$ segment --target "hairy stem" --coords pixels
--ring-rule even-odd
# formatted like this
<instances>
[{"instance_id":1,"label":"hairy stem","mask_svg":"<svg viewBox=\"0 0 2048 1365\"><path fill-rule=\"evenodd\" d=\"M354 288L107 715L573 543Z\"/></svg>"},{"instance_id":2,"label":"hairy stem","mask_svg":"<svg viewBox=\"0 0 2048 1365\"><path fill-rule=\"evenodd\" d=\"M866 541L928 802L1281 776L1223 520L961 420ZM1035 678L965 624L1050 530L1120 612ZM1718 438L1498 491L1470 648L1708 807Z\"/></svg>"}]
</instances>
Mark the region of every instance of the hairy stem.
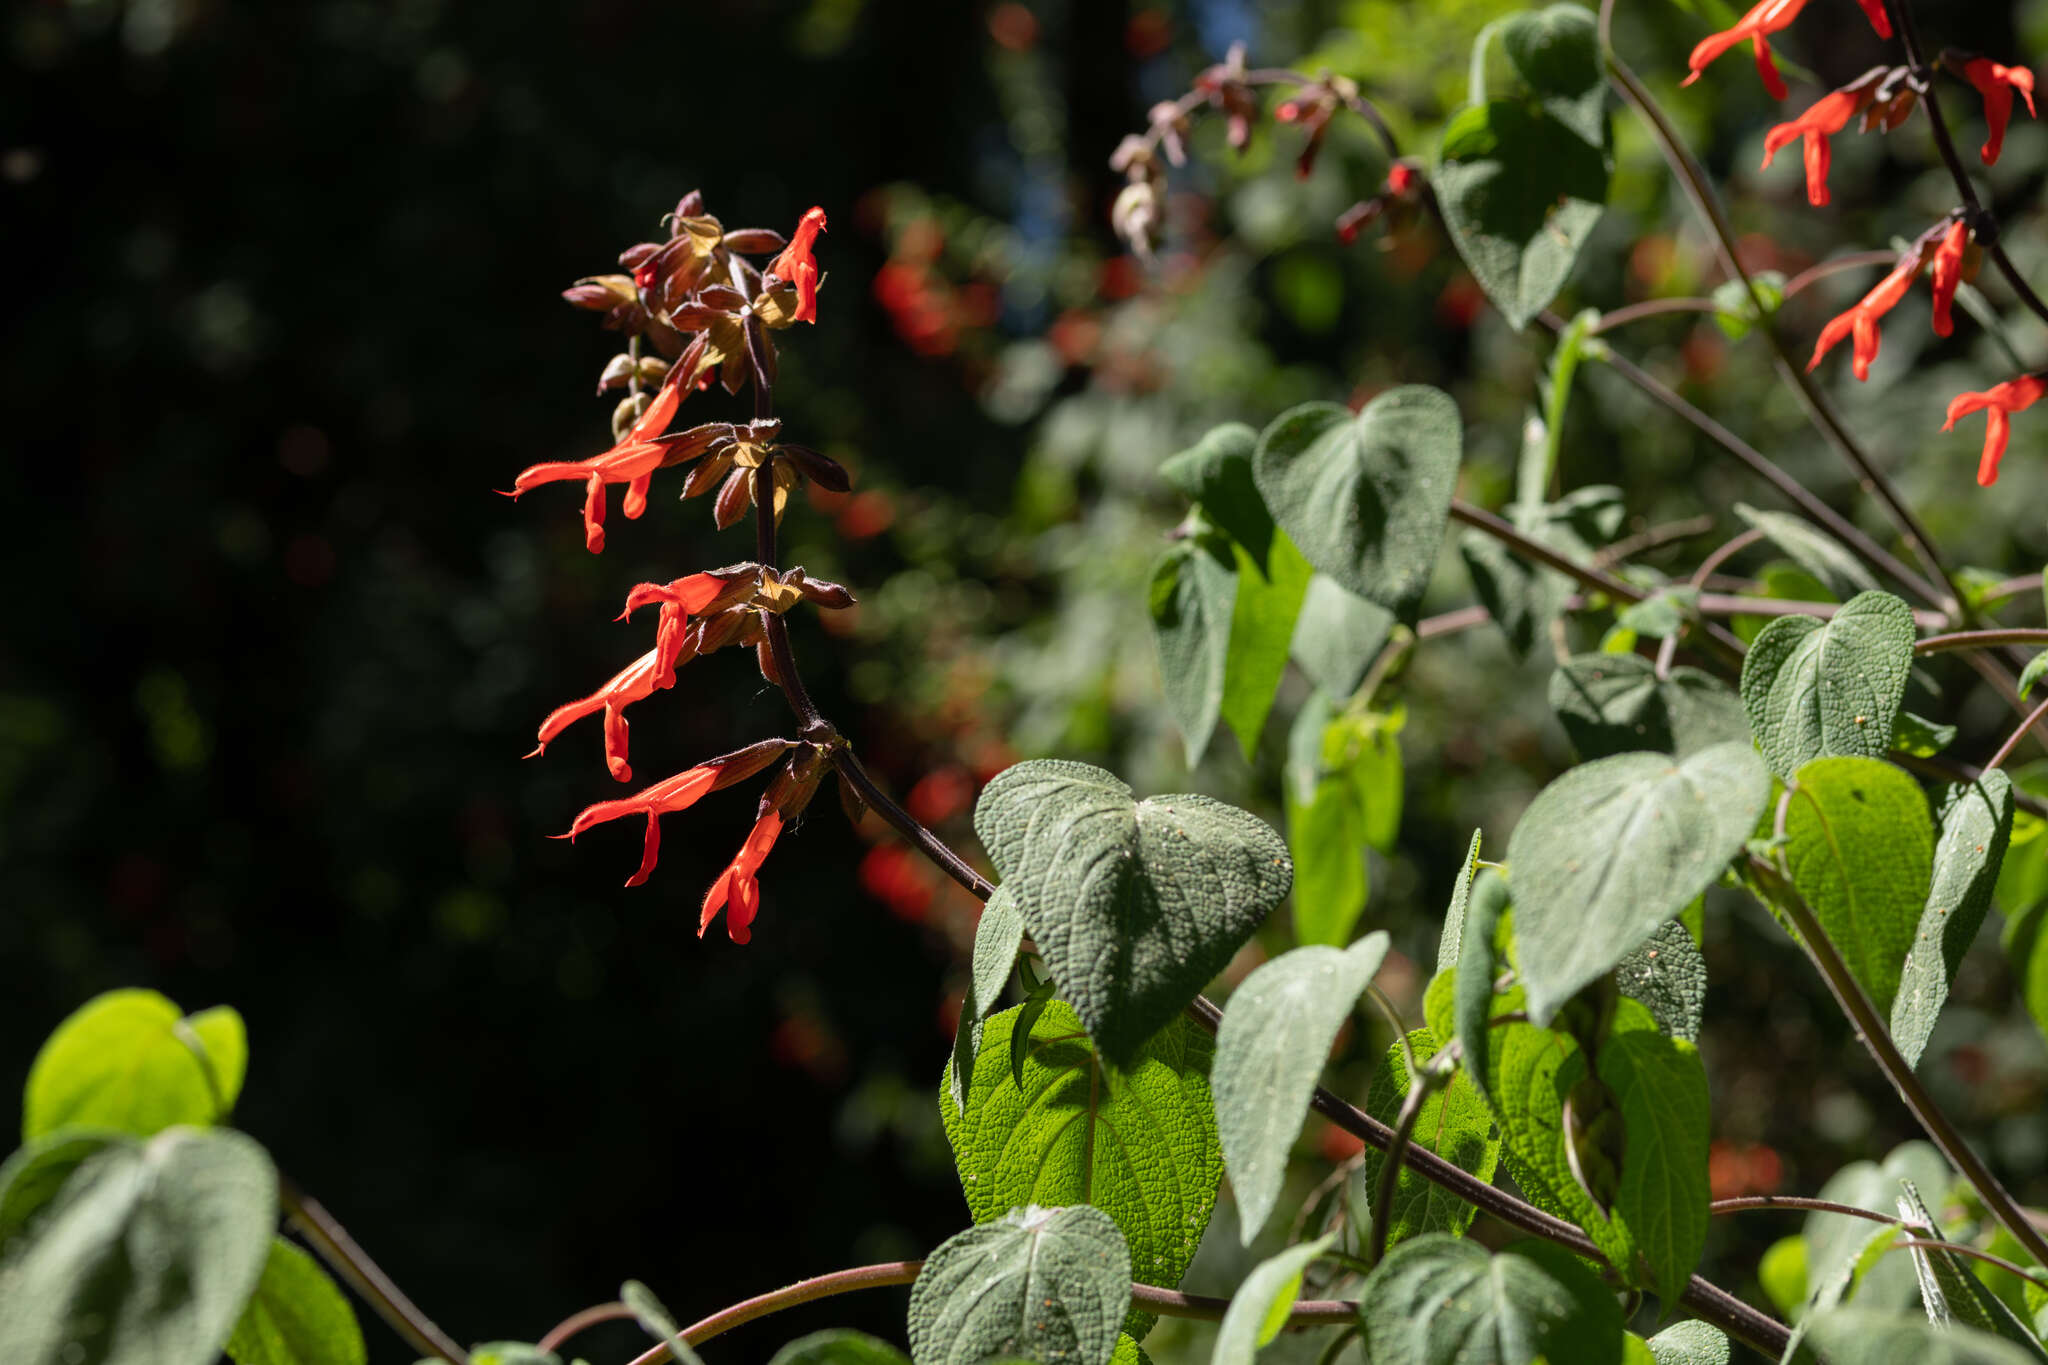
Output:
<instances>
[{"instance_id":1,"label":"hairy stem","mask_svg":"<svg viewBox=\"0 0 2048 1365\"><path fill-rule=\"evenodd\" d=\"M925 1262L914 1260L862 1266L811 1278L749 1299L716 1312L685 1329L680 1335L693 1348L749 1322L807 1303L865 1289L906 1285L915 1281ZM1155 1315L1219 1321L1231 1306L1227 1299L1190 1295L1133 1282L1131 1304ZM1286 1319L1289 1329L1356 1323L1359 1304L1336 1300L1298 1300ZM659 1343L633 1360L630 1365L658 1365L673 1358L667 1343Z\"/></svg>"},{"instance_id":2,"label":"hairy stem","mask_svg":"<svg viewBox=\"0 0 2048 1365\"><path fill-rule=\"evenodd\" d=\"M421 1354L438 1358L453 1365L467 1365L469 1355L451 1339L404 1294L350 1236L344 1227L290 1178L279 1175L279 1199L286 1215L321 1260L360 1295L386 1323Z\"/></svg>"}]
</instances>

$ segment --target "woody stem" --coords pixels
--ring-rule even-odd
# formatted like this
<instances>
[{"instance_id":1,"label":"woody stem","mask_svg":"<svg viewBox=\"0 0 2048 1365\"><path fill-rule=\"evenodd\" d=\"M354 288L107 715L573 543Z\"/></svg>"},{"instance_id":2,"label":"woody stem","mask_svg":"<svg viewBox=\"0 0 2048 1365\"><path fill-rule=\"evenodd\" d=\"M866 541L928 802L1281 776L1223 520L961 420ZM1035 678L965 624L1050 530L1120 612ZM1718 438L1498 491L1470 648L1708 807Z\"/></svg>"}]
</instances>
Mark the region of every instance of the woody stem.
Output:
<instances>
[{"instance_id":1,"label":"woody stem","mask_svg":"<svg viewBox=\"0 0 2048 1365\"><path fill-rule=\"evenodd\" d=\"M1936 145L1961 197L1972 230L2023 304L2044 322L2048 322L2048 306L2017 269L2004 248L1995 215L1980 200L1947 123L1917 27L1917 19L1910 0L1885 0L1885 7L1892 19L1914 75L1923 79L1924 88L1919 91L1932 127Z\"/></svg>"}]
</instances>

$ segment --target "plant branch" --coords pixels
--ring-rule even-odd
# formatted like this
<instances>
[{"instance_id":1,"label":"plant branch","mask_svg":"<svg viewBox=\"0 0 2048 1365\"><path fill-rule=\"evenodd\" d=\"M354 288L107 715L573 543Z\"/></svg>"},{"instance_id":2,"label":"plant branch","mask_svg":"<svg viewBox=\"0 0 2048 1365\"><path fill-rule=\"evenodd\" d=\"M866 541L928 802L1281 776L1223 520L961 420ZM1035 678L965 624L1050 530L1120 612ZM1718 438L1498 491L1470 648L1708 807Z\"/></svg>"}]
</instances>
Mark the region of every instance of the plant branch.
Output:
<instances>
[{"instance_id":1,"label":"plant branch","mask_svg":"<svg viewBox=\"0 0 2048 1365\"><path fill-rule=\"evenodd\" d=\"M1610 346L1601 359L1617 375L1693 427L1769 484L1801 511L1850 546L1867 561L1926 602L1938 606L1942 593L1928 580L1912 570L1844 516L1740 437ZM1548 309L1538 319L1556 332L1568 324Z\"/></svg>"},{"instance_id":2,"label":"plant branch","mask_svg":"<svg viewBox=\"0 0 2048 1365\"><path fill-rule=\"evenodd\" d=\"M692 1348L745 1324L800 1305L865 1289L907 1285L915 1281L925 1262L912 1260L857 1267L818 1276L740 1302L698 1321L680 1334ZM1131 1286L1133 1306L1156 1315L1219 1321L1231 1306L1228 1299L1186 1294L1135 1282ZM1287 1317L1287 1327L1296 1328L1349 1324L1357 1321L1358 1303L1339 1300L1298 1300ZM659 1343L633 1360L630 1365L658 1365L673 1358L667 1343Z\"/></svg>"},{"instance_id":3,"label":"plant branch","mask_svg":"<svg viewBox=\"0 0 2048 1365\"><path fill-rule=\"evenodd\" d=\"M540 1352L551 1352L588 1328L612 1321L631 1321L635 1316L632 1309L622 1302L614 1301L584 1309L559 1323L545 1334L534 1344Z\"/></svg>"},{"instance_id":4,"label":"plant branch","mask_svg":"<svg viewBox=\"0 0 2048 1365\"><path fill-rule=\"evenodd\" d=\"M1728 277L1742 281L1757 312L1756 326L1772 347L1775 368L1807 411L1810 419L1876 497L1907 540L1908 545L1947 595L1936 604L1952 614L1960 613L1961 596L1946 565L1922 523L1884 473L1877 469L1807 374L1792 358L1754 281L1739 259L1733 232L1721 210L1708 179L1646 87L1615 51L1611 40L1612 0L1602 0L1598 29L1600 45L1609 74L1622 99L1642 118L1708 229Z\"/></svg>"},{"instance_id":5,"label":"plant branch","mask_svg":"<svg viewBox=\"0 0 2048 1365\"><path fill-rule=\"evenodd\" d=\"M2030 730L2048 717L2048 699L2043 699L2010 734L2001 746L1983 767L1985 772L1994 771L2002 765Z\"/></svg>"},{"instance_id":6,"label":"plant branch","mask_svg":"<svg viewBox=\"0 0 2048 1365\"><path fill-rule=\"evenodd\" d=\"M1753 856L1749 867L1794 925L1799 940L1877 1065L1929 1137L1978 1193L1991 1213L2035 1259L2048 1265L2048 1242L1931 1097L1898 1050L1883 1019L1811 909L1793 885L1781 851L1778 865ZM1781 800L1778 823L1782 832L1785 803Z\"/></svg>"},{"instance_id":7,"label":"plant branch","mask_svg":"<svg viewBox=\"0 0 2048 1365\"><path fill-rule=\"evenodd\" d=\"M287 1176L279 1175L279 1198L285 1214L328 1268L344 1280L416 1351L458 1365L467 1365L469 1354L456 1344L397 1287L329 1212Z\"/></svg>"},{"instance_id":8,"label":"plant branch","mask_svg":"<svg viewBox=\"0 0 2048 1365\"><path fill-rule=\"evenodd\" d=\"M1917 654L1932 654L1957 650L1981 649L2011 645L2031 645L2048 647L2048 628L1995 628L1980 630L1962 631L1925 637L1916 643L1915 650Z\"/></svg>"}]
</instances>

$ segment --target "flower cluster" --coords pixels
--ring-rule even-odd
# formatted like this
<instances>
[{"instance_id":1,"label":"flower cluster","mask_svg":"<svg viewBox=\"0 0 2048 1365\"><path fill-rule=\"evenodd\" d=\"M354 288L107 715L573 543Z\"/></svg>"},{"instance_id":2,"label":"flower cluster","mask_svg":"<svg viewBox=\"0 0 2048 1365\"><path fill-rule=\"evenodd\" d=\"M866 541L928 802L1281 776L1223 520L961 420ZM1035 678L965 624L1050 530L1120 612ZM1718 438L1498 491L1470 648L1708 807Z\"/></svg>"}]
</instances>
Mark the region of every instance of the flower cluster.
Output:
<instances>
[{"instance_id":1,"label":"flower cluster","mask_svg":"<svg viewBox=\"0 0 2048 1365\"><path fill-rule=\"evenodd\" d=\"M1865 381L1881 344L1880 319L1907 294L1915 280L1931 266L1934 332L1945 337L1953 331L1952 306L1959 284L1975 275L1978 252L1973 204L1931 228L1899 255L1893 269L1856 304L1825 324L1807 368L1812 369L1842 340L1852 339L1853 373ZM1773 127L1766 136L1764 166L1794 140L1802 140L1808 200L1815 206L1827 205L1832 139L1860 116L1862 131L1894 130L1912 113L1925 86L1920 74L1905 67L1880 66L1821 97L1796 118ZM1785 99L1789 93L1771 55L1768 37L1790 26L1811 0L1761 0L1732 26L1701 41L1690 55L1688 85L1725 52L1745 41L1752 42L1763 82L1774 98ZM1999 159L2016 92L2033 115L2033 74L2025 67L2009 67L1983 57L1946 52L1938 65L1968 82L1983 99L1988 136L1979 153L1986 166ZM1964 393L1951 402L1944 431L1969 412L1988 410L1986 437L1977 473L1981 485L1994 483L2008 441L2010 415L2037 402L2045 389L2041 378L2027 375L1980 393ZM1857 0L1881 39L1893 36L1885 0Z\"/></svg>"},{"instance_id":2,"label":"flower cluster","mask_svg":"<svg viewBox=\"0 0 2048 1365\"><path fill-rule=\"evenodd\" d=\"M584 484L584 542L592 553L602 552L609 487L622 483L626 518L644 514L654 474L688 464L680 493L686 498L712 493L714 522L726 529L758 503L757 514L779 522L790 491L807 478L838 493L850 486L844 468L816 450L784 442L769 402L777 362L772 333L816 318L821 275L814 253L827 215L812 207L788 239L766 229L726 230L692 191L665 220L672 233L665 241L640 243L620 255L621 274L585 278L563 294L572 305L604 314L606 327L627 335L629 348L605 364L597 391L628 390L614 414L612 447L585 459L534 464L517 475L509 497L558 481ZM782 685L774 647L781 616L800 603L836 610L854 603L844 586L812 579L801 569L748 562L631 588L619 620L656 608L654 645L591 694L559 706L540 723L534 757L581 719L601 715L604 759L615 780L630 782L628 708L675 684L678 670L691 660L729 646L751 646L764 679ZM781 832L802 815L824 774L836 737L806 730L804 739L768 739L676 774L625 797L586 806L561 837L571 839L600 824L635 815L646 818L642 861L626 885L644 884L658 862L661 818L779 763L740 852L703 898L699 934L723 911L732 941L747 943L760 900L758 872ZM753 384L756 416L747 422L713 421L669 431L685 397L715 384L734 394ZM773 254L764 267L747 260Z\"/></svg>"}]
</instances>

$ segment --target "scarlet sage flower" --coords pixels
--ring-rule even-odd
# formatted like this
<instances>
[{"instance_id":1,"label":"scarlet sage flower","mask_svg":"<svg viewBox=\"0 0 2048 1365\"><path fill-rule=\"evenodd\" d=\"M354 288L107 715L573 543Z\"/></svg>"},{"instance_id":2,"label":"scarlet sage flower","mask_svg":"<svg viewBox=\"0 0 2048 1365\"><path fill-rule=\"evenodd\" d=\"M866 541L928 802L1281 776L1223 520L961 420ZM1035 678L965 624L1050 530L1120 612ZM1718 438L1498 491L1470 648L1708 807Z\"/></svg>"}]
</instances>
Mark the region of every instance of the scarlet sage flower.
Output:
<instances>
[{"instance_id":1,"label":"scarlet sage flower","mask_svg":"<svg viewBox=\"0 0 2048 1365\"><path fill-rule=\"evenodd\" d=\"M1840 133L1871 98L1873 90L1846 88L1825 95L1794 120L1776 125L1767 133L1762 168L1769 168L1777 152L1796 138L1804 138L1803 154L1809 201L1813 206L1826 206L1830 201L1827 178L1831 162L1831 136Z\"/></svg>"},{"instance_id":2,"label":"scarlet sage flower","mask_svg":"<svg viewBox=\"0 0 2048 1365\"><path fill-rule=\"evenodd\" d=\"M625 884L629 887L643 884L657 863L660 837L659 816L685 810L713 788L722 772L718 766L707 765L691 769L657 783L630 797L592 804L578 814L567 833L552 837L572 839L598 824L633 815L645 815L647 822L643 858L639 868Z\"/></svg>"},{"instance_id":3,"label":"scarlet sage flower","mask_svg":"<svg viewBox=\"0 0 2048 1365\"><path fill-rule=\"evenodd\" d=\"M627 667L592 694L554 709L539 727L537 748L525 757L539 756L573 722L601 711L604 715L604 745L608 769L618 781L631 781L631 769L627 761L628 726L624 713L626 707L650 696L657 689L671 684L659 681L662 653L659 645ZM673 682L673 666L671 662L668 677Z\"/></svg>"},{"instance_id":4,"label":"scarlet sage flower","mask_svg":"<svg viewBox=\"0 0 2048 1365\"><path fill-rule=\"evenodd\" d=\"M630 520L644 513L651 474L667 461L669 446L654 439L673 417L683 394L679 386L667 385L622 440L600 455L582 461L550 462L531 466L517 476L514 489L507 494L515 499L531 489L557 481L578 480L586 482L585 525L586 547L594 554L603 550L607 484L627 483L624 510Z\"/></svg>"},{"instance_id":5,"label":"scarlet sage flower","mask_svg":"<svg viewBox=\"0 0 2048 1365\"><path fill-rule=\"evenodd\" d=\"M1979 153L1985 165L1994 164L2001 153L2005 132L2011 116L2014 90L2019 91L2025 99L2029 114L2038 117L2033 100L2034 78L2030 68L2010 67L1980 57L1966 61L1962 74L1979 92L1984 101L1988 136Z\"/></svg>"},{"instance_id":6,"label":"scarlet sage flower","mask_svg":"<svg viewBox=\"0 0 2048 1365\"><path fill-rule=\"evenodd\" d=\"M660 604L655 654L654 686L659 689L671 688L689 617L701 611L720 595L728 585L725 580L708 573L699 573L664 584L642 583L631 590L618 620L624 620L645 605Z\"/></svg>"},{"instance_id":7,"label":"scarlet sage flower","mask_svg":"<svg viewBox=\"0 0 2048 1365\"><path fill-rule=\"evenodd\" d=\"M1932 269L1933 310L1932 325L1936 335L1947 337L1953 332L1952 311L1953 299L1962 277L1970 230L1963 220L1959 219L1951 224L1934 254Z\"/></svg>"},{"instance_id":8,"label":"scarlet sage flower","mask_svg":"<svg viewBox=\"0 0 2048 1365\"><path fill-rule=\"evenodd\" d=\"M1754 45L1756 65L1765 87L1774 98L1785 99L1789 92L1772 58L1767 36L1789 27L1799 16L1809 0L1761 0L1730 28L1711 35L1697 44L1689 58L1691 73L1682 84L1689 85L1700 78L1707 66L1741 42L1750 40ZM1880 37L1890 38L1891 28L1881 0L1859 0L1860 5Z\"/></svg>"},{"instance_id":9,"label":"scarlet sage flower","mask_svg":"<svg viewBox=\"0 0 2048 1365\"><path fill-rule=\"evenodd\" d=\"M816 292L819 274L813 251L816 236L826 229L826 216L822 208L814 206L804 214L790 242L769 265L768 272L797 285L798 305L792 320L816 323Z\"/></svg>"},{"instance_id":10,"label":"scarlet sage flower","mask_svg":"<svg viewBox=\"0 0 2048 1365\"><path fill-rule=\"evenodd\" d=\"M1817 367L1828 352L1844 338L1853 335L1853 372L1859 381L1867 380L1870 364L1878 354L1880 343L1879 319L1903 298L1922 268L1921 251L1917 248L1902 255L1894 270L1856 304L1829 322L1822 331L1808 366L1809 371Z\"/></svg>"},{"instance_id":11,"label":"scarlet sage flower","mask_svg":"<svg viewBox=\"0 0 2048 1365\"><path fill-rule=\"evenodd\" d=\"M746 944L751 938L750 927L759 907L758 871L783 829L783 820L779 811L771 810L760 816L736 857L714 882L706 894L701 908L699 933L700 939L721 909L726 911L729 938L735 943Z\"/></svg>"},{"instance_id":12,"label":"scarlet sage flower","mask_svg":"<svg viewBox=\"0 0 2048 1365\"><path fill-rule=\"evenodd\" d=\"M2041 377L2029 375L1997 385L1988 391L1962 393L1950 402L1943 431L1951 430L1961 417L1982 410L1987 410L1987 427L1977 478L1979 485L1989 487L1997 481L2000 463L2008 444L2011 414L2028 408L2048 392L2048 382Z\"/></svg>"}]
</instances>

